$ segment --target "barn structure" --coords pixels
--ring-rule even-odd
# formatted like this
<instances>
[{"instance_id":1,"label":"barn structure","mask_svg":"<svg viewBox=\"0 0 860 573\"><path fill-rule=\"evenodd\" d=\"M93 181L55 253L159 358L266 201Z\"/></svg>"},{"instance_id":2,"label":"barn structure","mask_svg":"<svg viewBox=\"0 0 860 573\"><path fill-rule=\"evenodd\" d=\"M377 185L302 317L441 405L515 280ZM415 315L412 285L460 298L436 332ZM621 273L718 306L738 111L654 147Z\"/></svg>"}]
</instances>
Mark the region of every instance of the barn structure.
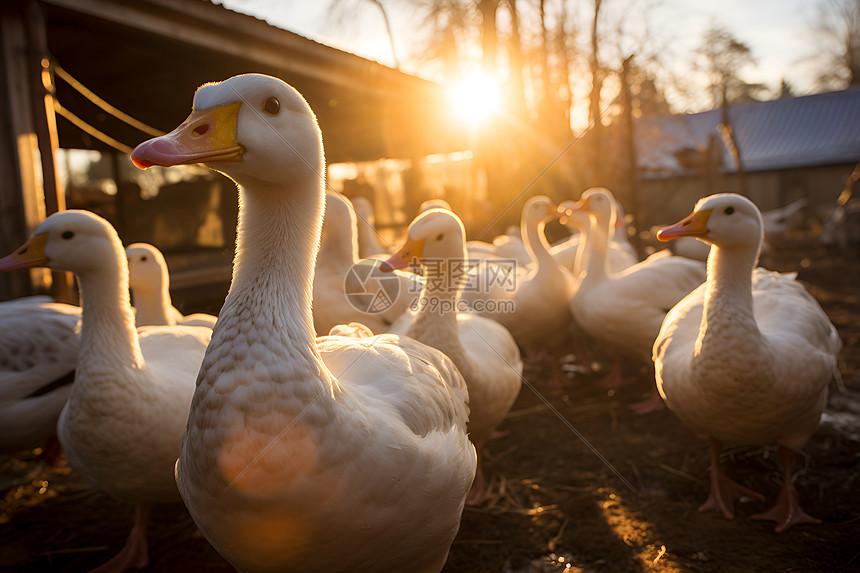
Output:
<instances>
[{"instance_id":1,"label":"barn structure","mask_svg":"<svg viewBox=\"0 0 860 573\"><path fill-rule=\"evenodd\" d=\"M806 204L806 215L823 218L834 208L847 185L853 189L856 178L851 179L860 161L860 85L843 91L732 105L724 112L720 109L694 114L661 116L641 119L635 126L642 228L670 223L687 214L700 197L723 191L744 192L765 211L778 209L802 199ZM738 151L738 158L730 153L731 144L726 145L724 123L731 126Z\"/></svg>"},{"instance_id":2,"label":"barn structure","mask_svg":"<svg viewBox=\"0 0 860 573\"><path fill-rule=\"evenodd\" d=\"M179 124L189 113L194 90L201 84L252 71L280 77L301 91L315 111L324 134L327 163L416 158L464 149L462 133L446 112L442 86L324 45L205 0L13 0L0 3L0 33L3 63L2 89L4 105L0 110L0 252L11 253L46 215L65 207L91 208L111 220L125 242L148 241L167 251L172 273L189 287L218 282L223 290L229 277L235 223L236 193L232 182L202 170L160 175L134 170L126 153L138 143ZM90 183L63 185L59 176L73 167L74 156L57 150L91 150L100 152L89 174L104 171L104 189ZM44 289L50 281L48 274L35 269L30 276L22 271L0 275L0 300ZM69 280L60 273L54 280Z\"/></svg>"},{"instance_id":3,"label":"barn structure","mask_svg":"<svg viewBox=\"0 0 860 573\"><path fill-rule=\"evenodd\" d=\"M8 0L0 3L0 49L2 53L0 124L0 253L12 252L47 214L66 207L91 209L111 220L125 242L151 242L164 251L171 269L174 299L178 306L191 299L223 300L230 277L236 213L236 192L232 182L203 168L136 170L128 159L128 151L141 141L174 127L186 117L197 85L255 71L281 77L302 92L317 115L324 137L329 179L350 196L365 196L377 202L378 227L400 228L427 195L463 196L476 205L482 198L474 195L488 186L473 161L468 130L451 113L443 86L316 42L205 0ZM860 159L860 87L840 92L746 104L697 114L642 118L634 123L636 167L635 190L613 190L634 206L641 240L647 241L650 226L669 223L686 214L699 197L722 190L744 191L766 211L806 197L810 211L833 209ZM50 288L61 298L72 294L70 276L37 269L0 274L0 301ZM720 136L728 119L741 154L738 164ZM348 170L362 162L379 164L372 182ZM468 224L483 212L477 206L472 213L457 208ZM551 148L548 157L561 164L568 160ZM578 195L565 178L562 192ZM85 169L86 178L75 177L76 170ZM589 145L587 136L577 146Z\"/></svg>"}]
</instances>

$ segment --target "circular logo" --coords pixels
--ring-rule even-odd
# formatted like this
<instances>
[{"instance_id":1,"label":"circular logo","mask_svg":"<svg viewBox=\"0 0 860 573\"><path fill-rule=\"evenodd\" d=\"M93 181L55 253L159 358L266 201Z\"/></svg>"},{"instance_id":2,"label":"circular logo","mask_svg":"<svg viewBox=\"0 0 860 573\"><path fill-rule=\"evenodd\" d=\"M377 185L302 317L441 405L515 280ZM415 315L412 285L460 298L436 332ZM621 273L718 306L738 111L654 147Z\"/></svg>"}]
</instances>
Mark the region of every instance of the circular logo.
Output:
<instances>
[{"instance_id":1,"label":"circular logo","mask_svg":"<svg viewBox=\"0 0 860 573\"><path fill-rule=\"evenodd\" d=\"M355 309L370 314L378 314L386 311L393 305L400 293L401 278L395 273L382 271L380 267L381 261L372 259L363 259L352 265L346 275L344 281L344 289L347 299Z\"/></svg>"}]
</instances>

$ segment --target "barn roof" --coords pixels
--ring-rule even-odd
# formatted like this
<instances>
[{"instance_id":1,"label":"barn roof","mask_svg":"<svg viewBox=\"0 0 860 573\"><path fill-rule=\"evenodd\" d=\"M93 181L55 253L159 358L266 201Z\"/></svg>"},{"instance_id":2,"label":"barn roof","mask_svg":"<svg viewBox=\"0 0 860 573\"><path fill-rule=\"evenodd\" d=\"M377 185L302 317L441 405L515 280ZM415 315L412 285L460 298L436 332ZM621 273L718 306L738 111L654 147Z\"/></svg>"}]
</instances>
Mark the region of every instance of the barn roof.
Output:
<instances>
[{"instance_id":1,"label":"barn roof","mask_svg":"<svg viewBox=\"0 0 860 573\"><path fill-rule=\"evenodd\" d=\"M730 106L729 115L741 154L743 168L748 172L860 162L860 86L843 91ZM692 173L688 158L703 154L708 147L710 138L719 136L718 128L722 115L719 109L696 114L664 116L639 120L635 125L639 168L649 177L684 175ZM723 165L727 171L735 171L726 147L720 144Z\"/></svg>"},{"instance_id":2,"label":"barn roof","mask_svg":"<svg viewBox=\"0 0 860 573\"><path fill-rule=\"evenodd\" d=\"M465 148L454 123L449 121L442 86L328 46L204 0L41 0L49 54L66 73L118 109L159 130L169 130L187 117L195 88L205 82L218 81L240 73L257 72L278 76L298 89L314 109L325 137L327 159L331 162L420 156ZM131 147L149 137L95 106L61 77L56 82L59 104L89 124ZM57 120L61 147L104 149L104 145L62 117Z\"/></svg>"}]
</instances>

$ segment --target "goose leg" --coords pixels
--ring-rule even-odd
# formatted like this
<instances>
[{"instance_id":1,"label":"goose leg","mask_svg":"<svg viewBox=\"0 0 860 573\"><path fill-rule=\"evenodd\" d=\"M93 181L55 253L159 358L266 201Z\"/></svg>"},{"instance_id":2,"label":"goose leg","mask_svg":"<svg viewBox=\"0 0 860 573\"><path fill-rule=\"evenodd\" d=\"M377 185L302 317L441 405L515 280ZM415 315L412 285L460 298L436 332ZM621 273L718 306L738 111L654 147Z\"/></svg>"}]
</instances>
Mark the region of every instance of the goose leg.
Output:
<instances>
[{"instance_id":1,"label":"goose leg","mask_svg":"<svg viewBox=\"0 0 860 573\"><path fill-rule=\"evenodd\" d=\"M620 356L616 355L613 358L613 365L611 370L607 375L600 379L597 383L601 388L610 389L616 389L621 387L627 383L629 383L629 381L624 380Z\"/></svg>"},{"instance_id":2,"label":"goose leg","mask_svg":"<svg viewBox=\"0 0 860 573\"><path fill-rule=\"evenodd\" d=\"M658 392L656 385L656 375L653 363L651 363L650 367L651 392L650 397L643 401L631 404L627 407L631 410L639 414L645 414L659 410L665 407L665 405L662 398Z\"/></svg>"},{"instance_id":3,"label":"goose leg","mask_svg":"<svg viewBox=\"0 0 860 573\"><path fill-rule=\"evenodd\" d=\"M720 451L723 444L714 438L709 438L709 442L711 453L710 482L710 494L705 503L699 508L700 512L718 510L728 519L734 519L734 510L733 506L734 500L743 497L748 497L764 502L764 497L760 494L742 486L726 476L720 465Z\"/></svg>"},{"instance_id":4,"label":"goose leg","mask_svg":"<svg viewBox=\"0 0 860 573\"><path fill-rule=\"evenodd\" d=\"M639 414L645 414L662 409L665 405L661 397L657 391L656 386L652 386L650 397L642 401L631 404L627 407L631 410Z\"/></svg>"},{"instance_id":5,"label":"goose leg","mask_svg":"<svg viewBox=\"0 0 860 573\"><path fill-rule=\"evenodd\" d=\"M148 549L146 533L150 512L149 507L141 505L136 507L134 524L124 547L111 559L102 565L90 571L90 573L121 573L130 569L140 569L148 566Z\"/></svg>"},{"instance_id":6,"label":"goose leg","mask_svg":"<svg viewBox=\"0 0 860 573\"><path fill-rule=\"evenodd\" d=\"M777 521L775 531L780 533L785 531L794 525L803 524L822 524L821 520L807 514L800 505L799 496L791 480L792 469L795 455L792 450L781 445L779 445L779 453L784 469L783 483L775 505L770 509L762 513L753 515L751 519Z\"/></svg>"},{"instance_id":7,"label":"goose leg","mask_svg":"<svg viewBox=\"0 0 860 573\"><path fill-rule=\"evenodd\" d=\"M46 462L49 466L56 466L62 454L62 448L56 435L54 435L49 438L44 447L42 452L38 457Z\"/></svg>"},{"instance_id":8,"label":"goose leg","mask_svg":"<svg viewBox=\"0 0 860 573\"><path fill-rule=\"evenodd\" d=\"M491 497L490 496L482 470L482 457L479 449L476 446L477 456L477 466L475 478L466 499L466 505L471 506L479 505Z\"/></svg>"},{"instance_id":9,"label":"goose leg","mask_svg":"<svg viewBox=\"0 0 860 573\"><path fill-rule=\"evenodd\" d=\"M550 371L548 385L553 388L562 388L571 386L571 382L567 377L561 368L560 361L556 353L548 350L542 347L537 353L526 352L525 362L533 366L542 366Z\"/></svg>"}]
</instances>

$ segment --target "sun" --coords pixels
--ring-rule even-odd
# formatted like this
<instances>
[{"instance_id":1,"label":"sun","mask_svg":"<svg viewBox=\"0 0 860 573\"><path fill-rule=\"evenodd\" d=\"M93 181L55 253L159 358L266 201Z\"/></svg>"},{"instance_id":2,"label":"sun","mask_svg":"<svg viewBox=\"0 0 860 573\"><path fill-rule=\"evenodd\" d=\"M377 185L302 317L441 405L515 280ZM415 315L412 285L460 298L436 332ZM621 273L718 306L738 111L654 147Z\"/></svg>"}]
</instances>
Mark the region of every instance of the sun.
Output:
<instances>
[{"instance_id":1,"label":"sun","mask_svg":"<svg viewBox=\"0 0 860 573\"><path fill-rule=\"evenodd\" d=\"M501 89L497 81L479 72L475 72L466 77L459 83L450 88L450 102L457 116L474 126L481 124L491 117L501 109Z\"/></svg>"}]
</instances>

